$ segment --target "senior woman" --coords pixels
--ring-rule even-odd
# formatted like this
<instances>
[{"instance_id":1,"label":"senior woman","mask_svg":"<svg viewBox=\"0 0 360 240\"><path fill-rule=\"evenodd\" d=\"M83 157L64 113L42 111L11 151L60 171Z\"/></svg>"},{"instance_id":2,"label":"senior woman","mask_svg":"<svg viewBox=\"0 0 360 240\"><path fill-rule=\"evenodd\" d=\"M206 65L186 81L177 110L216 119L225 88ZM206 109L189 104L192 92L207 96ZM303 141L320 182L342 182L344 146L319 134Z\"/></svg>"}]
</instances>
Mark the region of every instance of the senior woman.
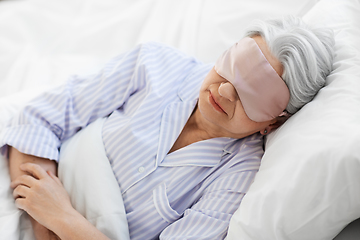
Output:
<instances>
[{"instance_id":1,"label":"senior woman","mask_svg":"<svg viewBox=\"0 0 360 240\"><path fill-rule=\"evenodd\" d=\"M33 219L33 227L38 239L57 235L60 239L106 239L105 235L94 227L72 207L67 194L60 181L55 175L60 146L64 141L97 119L104 118L101 130L104 149L109 160L124 200L131 239L221 239L225 237L231 216L239 206L258 170L263 152L263 136L282 124L284 120L312 99L325 83L325 79L332 67L334 41L331 31L324 29L311 29L294 16L281 19L263 22L250 28L245 37L231 47L221 55L214 65L202 63L170 47L154 43L143 44L111 61L98 75L86 78L74 77L62 87L43 94L26 106L18 116L13 119L5 131L0 143L4 154L9 153L11 179L17 206L27 212Z\"/></svg>"}]
</instances>

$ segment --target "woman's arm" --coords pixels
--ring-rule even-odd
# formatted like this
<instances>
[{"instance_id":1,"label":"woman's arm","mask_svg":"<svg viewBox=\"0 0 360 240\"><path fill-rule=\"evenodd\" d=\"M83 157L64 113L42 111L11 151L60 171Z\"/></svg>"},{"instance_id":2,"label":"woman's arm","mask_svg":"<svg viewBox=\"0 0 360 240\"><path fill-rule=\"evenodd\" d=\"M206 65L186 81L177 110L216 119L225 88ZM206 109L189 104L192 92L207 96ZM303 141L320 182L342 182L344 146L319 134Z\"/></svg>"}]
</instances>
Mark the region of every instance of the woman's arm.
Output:
<instances>
[{"instance_id":1,"label":"woman's arm","mask_svg":"<svg viewBox=\"0 0 360 240\"><path fill-rule=\"evenodd\" d=\"M96 240L108 239L105 235L98 230L92 225L79 213L72 207L69 196L59 180L51 170L45 171L43 167L38 164L29 162L27 163L21 163L18 170L25 174L21 174L12 181L11 187L15 189L13 193L17 207L25 211L37 222L53 232L61 239L67 239L71 240L82 239L98 239ZM43 234L43 229L40 229L40 233ZM11 150L13 153L18 151ZM50 236L51 232L47 235Z\"/></svg>"},{"instance_id":2,"label":"woman's arm","mask_svg":"<svg viewBox=\"0 0 360 240\"><path fill-rule=\"evenodd\" d=\"M29 175L29 173L24 171L20 169L20 165L24 163L32 163L37 164L42 167L45 171L49 171L53 173L55 176L57 173L57 163L54 161L47 159L29 155L20 152L16 149L12 147L9 147L9 169L11 181L15 180L17 178L22 175Z\"/></svg>"},{"instance_id":3,"label":"woman's arm","mask_svg":"<svg viewBox=\"0 0 360 240\"><path fill-rule=\"evenodd\" d=\"M62 143L82 128L98 118L107 116L126 102L130 95L144 87L144 79L140 78L135 78L132 76L138 74L136 69L137 59L144 50L140 46L120 56L109 62L99 74L84 78L74 77L62 86L47 92L41 95L26 105L20 113L14 117L7 127L3 129L0 141L0 151L4 154L8 154L10 159L10 172L12 181L28 174L19 168L20 165L27 162L34 163L40 166L46 171L50 171L56 175L56 164L53 160L58 160L59 154L58 150ZM33 226L35 233L46 232L42 226L37 223L37 221L32 220Z\"/></svg>"},{"instance_id":4,"label":"woman's arm","mask_svg":"<svg viewBox=\"0 0 360 240\"><path fill-rule=\"evenodd\" d=\"M69 214L65 217L59 220L58 226L56 226L56 230L54 227L54 231L61 239L74 240L80 240L84 239L91 240L108 240L110 239L97 229L88 221L81 215L77 212L74 212L74 214Z\"/></svg>"},{"instance_id":5,"label":"woman's arm","mask_svg":"<svg viewBox=\"0 0 360 240\"><path fill-rule=\"evenodd\" d=\"M109 116L112 112L118 109L125 104L133 93L143 88L145 84L145 79L132 77L137 69L137 59L140 54L141 47L139 46L133 50L113 59L97 74L83 77L73 76L63 85L50 90L40 95L25 105L23 109L17 114L13 118L3 130L0 139L0 150L2 154L6 154L8 145L12 146L21 152L31 155L53 160L58 160L59 156L59 149L64 141L72 136L81 129L85 127L97 119Z\"/></svg>"}]
</instances>

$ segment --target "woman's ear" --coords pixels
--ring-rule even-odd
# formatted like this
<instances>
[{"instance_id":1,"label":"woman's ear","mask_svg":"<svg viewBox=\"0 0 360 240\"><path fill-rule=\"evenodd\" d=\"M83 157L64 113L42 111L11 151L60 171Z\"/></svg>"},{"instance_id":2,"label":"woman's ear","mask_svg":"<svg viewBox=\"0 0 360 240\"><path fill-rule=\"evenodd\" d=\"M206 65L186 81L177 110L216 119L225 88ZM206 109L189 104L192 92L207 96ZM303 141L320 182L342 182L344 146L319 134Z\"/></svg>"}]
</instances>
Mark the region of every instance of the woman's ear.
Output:
<instances>
[{"instance_id":1,"label":"woman's ear","mask_svg":"<svg viewBox=\"0 0 360 240\"><path fill-rule=\"evenodd\" d=\"M263 135L266 135L270 133L271 131L276 129L282 125L291 115L287 114L283 115L282 115L274 119L276 120L264 129L265 130L263 130L259 132Z\"/></svg>"}]
</instances>

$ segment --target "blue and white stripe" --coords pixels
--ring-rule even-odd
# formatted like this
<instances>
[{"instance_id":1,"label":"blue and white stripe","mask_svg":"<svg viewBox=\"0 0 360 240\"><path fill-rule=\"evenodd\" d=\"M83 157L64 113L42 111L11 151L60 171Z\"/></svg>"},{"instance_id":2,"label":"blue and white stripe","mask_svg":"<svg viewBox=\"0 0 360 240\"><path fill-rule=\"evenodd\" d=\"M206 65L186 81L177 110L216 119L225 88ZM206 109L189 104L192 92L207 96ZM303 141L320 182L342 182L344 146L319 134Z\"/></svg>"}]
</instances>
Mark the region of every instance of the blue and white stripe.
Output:
<instances>
[{"instance_id":1,"label":"blue and white stripe","mask_svg":"<svg viewBox=\"0 0 360 240\"><path fill-rule=\"evenodd\" d=\"M37 98L22 110L1 134L0 145L11 145L25 153L51 159L58 160L58 149L61 143L98 118L107 117L103 130L103 141L106 152L122 193L126 210L131 239L221 239L225 237L230 219L250 186L259 167L262 154L262 139L259 133L240 140L226 138L218 138L197 142L172 153L167 154L196 106L200 84L213 65L204 64L170 47L154 43L147 43L139 46L133 50L110 61L99 74L86 77L73 77L61 88L55 89ZM1 150L6 153L6 146Z\"/></svg>"}]
</instances>

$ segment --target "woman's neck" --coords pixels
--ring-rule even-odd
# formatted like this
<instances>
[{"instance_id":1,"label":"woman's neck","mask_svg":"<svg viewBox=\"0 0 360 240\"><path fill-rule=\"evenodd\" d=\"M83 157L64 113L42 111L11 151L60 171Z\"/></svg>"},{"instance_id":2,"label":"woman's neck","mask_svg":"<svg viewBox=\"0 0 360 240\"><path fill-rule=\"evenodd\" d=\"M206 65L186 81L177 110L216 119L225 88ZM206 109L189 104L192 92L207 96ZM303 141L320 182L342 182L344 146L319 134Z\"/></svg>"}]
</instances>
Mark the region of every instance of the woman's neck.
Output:
<instances>
[{"instance_id":1,"label":"woman's neck","mask_svg":"<svg viewBox=\"0 0 360 240\"><path fill-rule=\"evenodd\" d=\"M199 139L203 140L220 137L224 137L227 135L219 129L213 124L205 119L201 113L198 107L196 107L194 111L188 120L184 128L184 129L187 128L196 135Z\"/></svg>"},{"instance_id":2,"label":"woman's neck","mask_svg":"<svg viewBox=\"0 0 360 240\"><path fill-rule=\"evenodd\" d=\"M204 128L206 126L203 121L202 116L197 107L196 107L192 114L186 123L180 134L173 145L170 151L168 152L170 153L186 146L196 142L206 140L211 138L215 138Z\"/></svg>"}]
</instances>

